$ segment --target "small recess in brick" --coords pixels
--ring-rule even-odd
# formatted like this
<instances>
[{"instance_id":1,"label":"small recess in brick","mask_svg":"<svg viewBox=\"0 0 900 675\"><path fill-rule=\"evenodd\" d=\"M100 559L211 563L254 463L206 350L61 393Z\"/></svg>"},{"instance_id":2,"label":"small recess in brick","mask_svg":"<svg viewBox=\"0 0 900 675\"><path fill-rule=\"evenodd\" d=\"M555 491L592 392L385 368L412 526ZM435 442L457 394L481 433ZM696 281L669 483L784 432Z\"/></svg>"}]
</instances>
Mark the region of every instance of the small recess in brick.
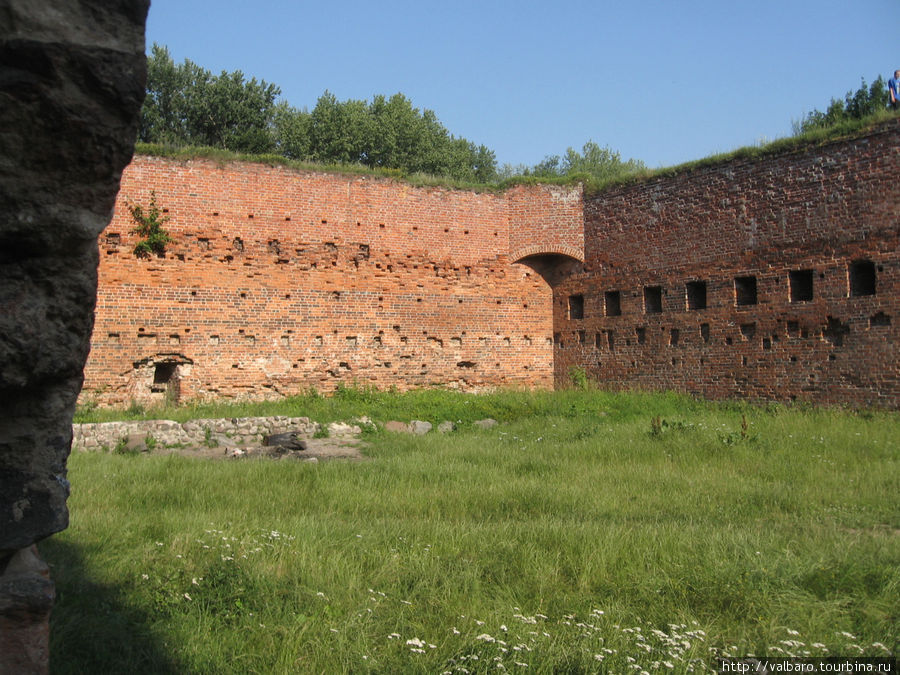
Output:
<instances>
[{"instance_id":1,"label":"small recess in brick","mask_svg":"<svg viewBox=\"0 0 900 675\"><path fill-rule=\"evenodd\" d=\"M662 288L659 286L645 286L643 290L644 306L644 312L648 314L662 313Z\"/></svg>"},{"instance_id":2,"label":"small recess in brick","mask_svg":"<svg viewBox=\"0 0 900 675\"><path fill-rule=\"evenodd\" d=\"M758 301L757 286L757 280L755 276L734 277L735 301L736 305L741 306L755 305Z\"/></svg>"},{"instance_id":3,"label":"small recess in brick","mask_svg":"<svg viewBox=\"0 0 900 675\"><path fill-rule=\"evenodd\" d=\"M791 303L812 301L813 297L813 287L814 271L810 269L805 270L794 270L789 272L789 298Z\"/></svg>"},{"instance_id":4,"label":"small recess in brick","mask_svg":"<svg viewBox=\"0 0 900 675\"><path fill-rule=\"evenodd\" d=\"M686 295L687 310L701 310L707 307L707 281L691 281L686 283L685 289Z\"/></svg>"},{"instance_id":5,"label":"small recess in brick","mask_svg":"<svg viewBox=\"0 0 900 675\"><path fill-rule=\"evenodd\" d=\"M700 325L700 331L701 337L705 343L709 343L710 339L710 326L707 322Z\"/></svg>"},{"instance_id":6,"label":"small recess in brick","mask_svg":"<svg viewBox=\"0 0 900 675\"><path fill-rule=\"evenodd\" d=\"M242 252L244 249L244 241L239 237L235 237L232 242L232 247L235 251Z\"/></svg>"},{"instance_id":7,"label":"small recess in brick","mask_svg":"<svg viewBox=\"0 0 900 675\"><path fill-rule=\"evenodd\" d=\"M765 350L771 350L772 346L772 343L770 338L766 337L762 339L762 348Z\"/></svg>"},{"instance_id":8,"label":"small recess in brick","mask_svg":"<svg viewBox=\"0 0 900 675\"><path fill-rule=\"evenodd\" d=\"M849 325L842 322L838 319L828 315L826 327L822 331L822 338L836 347L843 346L844 336L851 331Z\"/></svg>"},{"instance_id":9,"label":"small recess in brick","mask_svg":"<svg viewBox=\"0 0 900 675\"><path fill-rule=\"evenodd\" d=\"M460 361L456 364L458 368L474 368L476 364L474 363L476 362L468 361Z\"/></svg>"},{"instance_id":10,"label":"small recess in brick","mask_svg":"<svg viewBox=\"0 0 900 675\"><path fill-rule=\"evenodd\" d=\"M877 312L877 313L870 317L869 322L870 328L875 327L883 327L891 325L891 317L882 311Z\"/></svg>"},{"instance_id":11,"label":"small recess in brick","mask_svg":"<svg viewBox=\"0 0 900 675\"><path fill-rule=\"evenodd\" d=\"M876 294L876 269L874 263L868 260L860 260L851 262L848 268L849 292L850 297L856 297L867 296Z\"/></svg>"},{"instance_id":12,"label":"small recess in brick","mask_svg":"<svg viewBox=\"0 0 900 675\"><path fill-rule=\"evenodd\" d=\"M743 339L748 341L753 339L756 332L756 325L757 324L753 323L740 324L740 331Z\"/></svg>"},{"instance_id":13,"label":"small recess in brick","mask_svg":"<svg viewBox=\"0 0 900 675\"><path fill-rule=\"evenodd\" d=\"M669 344L671 346L678 346L680 339L680 330L676 328L672 328L670 331Z\"/></svg>"},{"instance_id":14,"label":"small recess in brick","mask_svg":"<svg viewBox=\"0 0 900 675\"><path fill-rule=\"evenodd\" d=\"M637 342L640 345L645 344L646 340L646 327L636 327L635 331Z\"/></svg>"}]
</instances>

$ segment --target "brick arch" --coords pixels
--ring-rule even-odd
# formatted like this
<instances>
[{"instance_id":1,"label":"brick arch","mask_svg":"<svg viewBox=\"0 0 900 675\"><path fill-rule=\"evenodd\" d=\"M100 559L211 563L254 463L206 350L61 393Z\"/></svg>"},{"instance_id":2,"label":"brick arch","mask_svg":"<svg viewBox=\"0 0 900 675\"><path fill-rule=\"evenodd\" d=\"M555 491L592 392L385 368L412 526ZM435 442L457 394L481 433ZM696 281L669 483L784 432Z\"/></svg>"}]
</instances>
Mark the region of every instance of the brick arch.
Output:
<instances>
[{"instance_id":1,"label":"brick arch","mask_svg":"<svg viewBox=\"0 0 900 675\"><path fill-rule=\"evenodd\" d=\"M520 262L525 258L538 255L563 255L574 259L580 262L584 262L584 251L572 246L560 245L549 246L543 245L531 245L518 248L510 252L510 260L516 263Z\"/></svg>"}]
</instances>

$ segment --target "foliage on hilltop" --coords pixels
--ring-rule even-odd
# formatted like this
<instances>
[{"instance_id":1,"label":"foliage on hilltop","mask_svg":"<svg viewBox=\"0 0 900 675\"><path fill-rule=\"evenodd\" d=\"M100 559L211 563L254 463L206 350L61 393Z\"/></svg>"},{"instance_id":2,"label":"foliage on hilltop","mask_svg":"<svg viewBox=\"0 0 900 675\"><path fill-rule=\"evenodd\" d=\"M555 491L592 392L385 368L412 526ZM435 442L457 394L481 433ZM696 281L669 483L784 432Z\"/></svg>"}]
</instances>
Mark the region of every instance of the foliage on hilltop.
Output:
<instances>
[{"instance_id":1,"label":"foliage on hilltop","mask_svg":"<svg viewBox=\"0 0 900 675\"><path fill-rule=\"evenodd\" d=\"M860 88L855 91L848 91L843 100L832 98L829 105L824 112L815 109L809 113L801 120L792 122L793 131L795 136L821 129L826 129L840 125L853 120L862 120L883 112L889 107L890 97L885 80L879 75L869 86L862 77Z\"/></svg>"},{"instance_id":2,"label":"foliage on hilltop","mask_svg":"<svg viewBox=\"0 0 900 675\"><path fill-rule=\"evenodd\" d=\"M245 79L242 71L226 72L216 75L189 60L175 64L167 48L154 43L148 59L147 95L142 108L139 138L141 142L180 147L188 146L209 147L240 153L281 155L289 159L334 164L356 164L372 168L388 168L410 173L419 172L482 183L496 180L495 154L485 146L451 135L431 110L419 110L400 92L388 98L379 94L369 102L361 100L339 101L331 92L325 91L312 111L296 108L284 101L278 101L280 88L263 80Z\"/></svg>"}]
</instances>

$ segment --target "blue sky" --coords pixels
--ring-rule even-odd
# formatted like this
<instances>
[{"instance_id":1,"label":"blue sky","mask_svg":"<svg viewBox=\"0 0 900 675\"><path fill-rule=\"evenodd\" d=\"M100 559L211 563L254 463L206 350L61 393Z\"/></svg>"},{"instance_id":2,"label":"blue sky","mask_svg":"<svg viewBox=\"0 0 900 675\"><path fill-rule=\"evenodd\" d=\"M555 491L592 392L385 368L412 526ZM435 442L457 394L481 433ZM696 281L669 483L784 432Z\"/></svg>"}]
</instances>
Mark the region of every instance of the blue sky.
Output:
<instances>
[{"instance_id":1,"label":"blue sky","mask_svg":"<svg viewBox=\"0 0 900 675\"><path fill-rule=\"evenodd\" d=\"M645 0L541 2L493 0L440 2L383 0L322 2L151 0L146 42L167 45L177 63L187 58L215 72L236 70L278 85L292 106L311 108L327 88L341 100L402 92L419 108L433 109L448 131L495 150L498 163L530 164L593 140L654 167L670 165L791 134L791 121L859 86L861 78L889 77L900 65L900 0Z\"/></svg>"}]
</instances>

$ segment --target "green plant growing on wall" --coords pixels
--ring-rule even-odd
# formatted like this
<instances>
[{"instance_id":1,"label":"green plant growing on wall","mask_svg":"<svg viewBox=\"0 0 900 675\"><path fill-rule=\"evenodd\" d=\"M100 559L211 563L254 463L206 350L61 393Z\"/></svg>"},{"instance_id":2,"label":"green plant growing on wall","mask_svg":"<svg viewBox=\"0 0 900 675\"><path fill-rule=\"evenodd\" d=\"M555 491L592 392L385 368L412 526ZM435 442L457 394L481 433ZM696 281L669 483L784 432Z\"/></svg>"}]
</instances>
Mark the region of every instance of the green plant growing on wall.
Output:
<instances>
[{"instance_id":1,"label":"green plant growing on wall","mask_svg":"<svg viewBox=\"0 0 900 675\"><path fill-rule=\"evenodd\" d=\"M163 226L169 220L169 216L163 216L161 210L155 202L155 192L151 191L150 204L146 210L139 204L129 204L128 207L133 219L137 225L132 229L132 233L139 235L142 239L134 246L134 254L139 257L148 257L152 254L162 257L165 252L165 246L173 240Z\"/></svg>"}]
</instances>

